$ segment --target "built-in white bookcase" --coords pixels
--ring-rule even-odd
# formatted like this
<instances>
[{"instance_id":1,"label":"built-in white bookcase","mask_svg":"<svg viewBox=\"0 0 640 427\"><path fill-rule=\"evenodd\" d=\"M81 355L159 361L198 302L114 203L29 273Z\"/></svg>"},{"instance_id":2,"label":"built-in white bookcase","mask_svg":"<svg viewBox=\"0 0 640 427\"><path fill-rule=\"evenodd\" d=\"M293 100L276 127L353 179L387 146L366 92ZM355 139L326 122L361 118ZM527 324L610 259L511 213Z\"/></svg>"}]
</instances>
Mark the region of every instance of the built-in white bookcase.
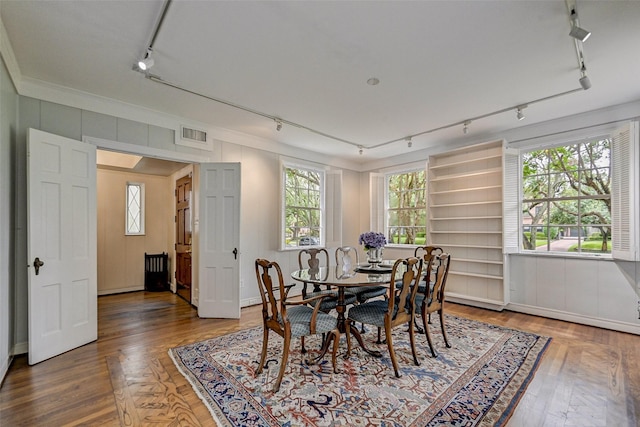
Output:
<instances>
[{"instance_id":1,"label":"built-in white bookcase","mask_svg":"<svg viewBox=\"0 0 640 427\"><path fill-rule=\"evenodd\" d=\"M495 309L502 309L506 303L503 245L503 145L501 140L472 146L429 157L428 199L429 219L428 243L442 248L453 255L447 284L447 297L452 300Z\"/></svg>"}]
</instances>

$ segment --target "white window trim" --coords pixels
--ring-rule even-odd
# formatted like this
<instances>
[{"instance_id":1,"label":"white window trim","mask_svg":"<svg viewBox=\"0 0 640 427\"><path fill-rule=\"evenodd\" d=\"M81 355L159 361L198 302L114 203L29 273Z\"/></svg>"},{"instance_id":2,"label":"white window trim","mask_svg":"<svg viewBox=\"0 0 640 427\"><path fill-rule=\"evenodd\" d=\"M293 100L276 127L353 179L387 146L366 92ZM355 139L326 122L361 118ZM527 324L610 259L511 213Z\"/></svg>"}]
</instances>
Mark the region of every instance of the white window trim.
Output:
<instances>
[{"instance_id":1,"label":"white window trim","mask_svg":"<svg viewBox=\"0 0 640 427\"><path fill-rule=\"evenodd\" d=\"M613 130L609 125L606 127L598 127L595 133L593 128L583 132L574 132L570 135L565 135L566 138L551 140L547 137L539 139L536 143L531 143L518 149L518 175L519 187L518 196L519 212L517 220L518 232L518 251L505 250L505 253L517 253L521 255L534 256L564 258L594 259L611 260L616 259L612 249L612 254L589 253L581 252L580 253L553 251L542 251L526 250L522 248L521 234L522 230L522 216L521 209L523 197L522 178L522 155L527 152L545 149L549 149L566 146L573 144L583 143L589 140L611 138L613 137ZM612 214L612 228L615 227ZM506 220L507 215L502 214ZM502 228L508 228L507 224ZM514 219L509 215L510 220Z\"/></svg>"},{"instance_id":2,"label":"white window trim","mask_svg":"<svg viewBox=\"0 0 640 427\"><path fill-rule=\"evenodd\" d=\"M377 173L370 173L370 180L371 209L370 214L370 231L380 232L387 236L388 220L388 181L389 175L394 175L424 170L426 178L426 186L429 182L428 171L428 162L422 161L384 169ZM413 248L419 246L415 244L401 244L387 243L386 247L393 248ZM427 224L425 224L425 231L427 231L428 223L428 200L426 200L426 206Z\"/></svg>"},{"instance_id":3,"label":"white window trim","mask_svg":"<svg viewBox=\"0 0 640 427\"><path fill-rule=\"evenodd\" d=\"M327 180L328 168L314 164L305 162L295 159L296 160L281 157L279 171L280 180L279 184L280 196L280 217L279 240L279 247L280 251L297 251L301 248L297 246L293 247L287 247L285 239L285 213L286 209L285 204L285 193L284 189L285 183L285 169L290 168L310 170L321 173L320 223L320 245L306 246L304 248L323 247L326 245L326 206Z\"/></svg>"},{"instance_id":4,"label":"white window trim","mask_svg":"<svg viewBox=\"0 0 640 427\"><path fill-rule=\"evenodd\" d=\"M140 182L135 182L129 181L126 183L125 206L125 235L130 236L134 236L145 235L145 219L146 211L145 206L146 202L145 191L145 184ZM130 232L129 229L128 215L129 213L129 186L138 186L140 189L140 232Z\"/></svg>"}]
</instances>

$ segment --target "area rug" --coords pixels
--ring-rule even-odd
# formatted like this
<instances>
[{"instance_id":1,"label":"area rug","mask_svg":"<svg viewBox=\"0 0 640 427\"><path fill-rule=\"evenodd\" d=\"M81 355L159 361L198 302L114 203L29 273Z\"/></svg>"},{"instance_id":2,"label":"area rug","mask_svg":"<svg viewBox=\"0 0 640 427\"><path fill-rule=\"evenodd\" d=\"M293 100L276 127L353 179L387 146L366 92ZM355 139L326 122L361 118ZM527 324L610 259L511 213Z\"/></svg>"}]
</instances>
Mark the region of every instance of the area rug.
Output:
<instances>
[{"instance_id":1,"label":"area rug","mask_svg":"<svg viewBox=\"0 0 640 427\"><path fill-rule=\"evenodd\" d=\"M338 358L339 374L333 373L329 354L317 365L307 365L305 361L309 354L301 354L299 340L293 341L287 368L279 392L271 391L278 373L283 340L271 331L266 367L260 375L256 375L262 342L262 326L171 349L169 353L179 370L188 380L209 409L218 426L498 426L506 423L533 376L551 338L453 316L447 316L447 331L452 348L445 348L436 315L430 328L439 356L432 358L424 335L416 335L420 367L413 364L408 335L404 327L396 328L393 338L402 377L395 378L386 344L376 344L376 330L369 330L364 336L367 347L383 352L383 358L370 357L352 340L353 349L350 359ZM318 349L319 341L307 337L306 349ZM341 356L345 354L346 342L342 336Z\"/></svg>"}]
</instances>

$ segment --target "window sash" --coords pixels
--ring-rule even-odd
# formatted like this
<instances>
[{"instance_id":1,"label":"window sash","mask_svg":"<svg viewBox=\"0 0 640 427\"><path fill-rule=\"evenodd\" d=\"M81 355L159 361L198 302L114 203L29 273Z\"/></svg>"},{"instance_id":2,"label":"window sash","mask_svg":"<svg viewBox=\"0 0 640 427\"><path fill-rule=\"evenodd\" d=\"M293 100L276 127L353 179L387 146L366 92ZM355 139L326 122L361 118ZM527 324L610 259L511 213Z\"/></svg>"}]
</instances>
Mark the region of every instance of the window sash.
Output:
<instances>
[{"instance_id":1,"label":"window sash","mask_svg":"<svg viewBox=\"0 0 640 427\"><path fill-rule=\"evenodd\" d=\"M125 235L145 235L145 187L144 183L132 182L126 182L125 211Z\"/></svg>"}]
</instances>

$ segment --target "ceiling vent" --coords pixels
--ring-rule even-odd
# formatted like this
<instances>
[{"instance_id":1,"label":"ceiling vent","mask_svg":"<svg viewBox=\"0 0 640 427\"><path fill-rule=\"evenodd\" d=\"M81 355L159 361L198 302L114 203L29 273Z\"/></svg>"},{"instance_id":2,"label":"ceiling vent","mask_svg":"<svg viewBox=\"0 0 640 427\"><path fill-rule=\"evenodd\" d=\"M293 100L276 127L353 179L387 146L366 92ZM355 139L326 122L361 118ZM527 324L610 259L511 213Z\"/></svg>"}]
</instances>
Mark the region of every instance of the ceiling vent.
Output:
<instances>
[{"instance_id":1,"label":"ceiling vent","mask_svg":"<svg viewBox=\"0 0 640 427\"><path fill-rule=\"evenodd\" d=\"M206 143L207 139L207 132L197 129L190 128L185 126L181 126L181 135L182 133L181 139L191 141L202 143Z\"/></svg>"}]
</instances>

